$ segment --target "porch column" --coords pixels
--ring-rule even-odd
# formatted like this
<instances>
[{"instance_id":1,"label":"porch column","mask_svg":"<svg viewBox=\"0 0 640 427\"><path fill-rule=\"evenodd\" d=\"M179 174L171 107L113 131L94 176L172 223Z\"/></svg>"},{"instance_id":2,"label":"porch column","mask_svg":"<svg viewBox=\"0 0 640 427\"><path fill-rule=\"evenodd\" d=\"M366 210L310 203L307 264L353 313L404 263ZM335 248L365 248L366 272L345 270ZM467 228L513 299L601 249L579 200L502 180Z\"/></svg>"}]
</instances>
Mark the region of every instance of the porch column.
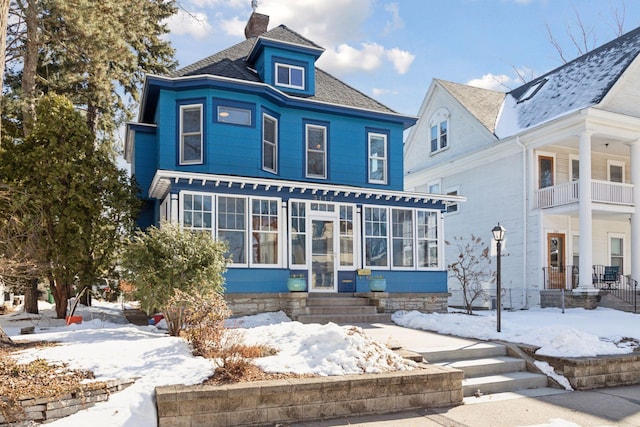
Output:
<instances>
[{"instance_id":1,"label":"porch column","mask_svg":"<svg viewBox=\"0 0 640 427\"><path fill-rule=\"evenodd\" d=\"M591 132L583 132L579 137L579 172L580 176L579 193L579 283L578 287L575 291L581 292L598 291L593 287L592 278L593 252L592 248L593 244L592 229L592 205L591 182Z\"/></svg>"},{"instance_id":2,"label":"porch column","mask_svg":"<svg viewBox=\"0 0 640 427\"><path fill-rule=\"evenodd\" d=\"M174 194L172 193L170 197L170 223L173 224L177 224L179 220L178 216L179 208L179 198L178 194Z\"/></svg>"},{"instance_id":3,"label":"porch column","mask_svg":"<svg viewBox=\"0 0 640 427\"><path fill-rule=\"evenodd\" d=\"M631 162L631 184L633 184L633 201L635 208L635 213L631 214L631 250L630 275L635 280L640 279L640 212L637 210L640 205L640 141L636 141L630 146Z\"/></svg>"}]
</instances>

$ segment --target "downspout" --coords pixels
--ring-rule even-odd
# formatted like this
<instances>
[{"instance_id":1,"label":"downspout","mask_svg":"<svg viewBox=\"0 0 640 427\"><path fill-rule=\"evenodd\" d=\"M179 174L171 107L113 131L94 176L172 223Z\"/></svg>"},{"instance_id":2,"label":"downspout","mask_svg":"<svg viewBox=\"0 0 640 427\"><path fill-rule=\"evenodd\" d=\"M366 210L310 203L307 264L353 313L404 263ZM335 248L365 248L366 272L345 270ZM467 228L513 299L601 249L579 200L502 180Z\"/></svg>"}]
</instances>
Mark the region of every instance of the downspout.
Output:
<instances>
[{"instance_id":1,"label":"downspout","mask_svg":"<svg viewBox=\"0 0 640 427\"><path fill-rule=\"evenodd\" d=\"M522 251L523 257L523 266L524 300L524 307L521 309L528 309L528 295L527 272L527 245L528 223L527 206L528 208L528 195L526 181L527 175L526 148L520 141L519 134L516 138L516 144L522 148L522 181L523 203L522 210L523 208L523 219L524 227Z\"/></svg>"}]
</instances>

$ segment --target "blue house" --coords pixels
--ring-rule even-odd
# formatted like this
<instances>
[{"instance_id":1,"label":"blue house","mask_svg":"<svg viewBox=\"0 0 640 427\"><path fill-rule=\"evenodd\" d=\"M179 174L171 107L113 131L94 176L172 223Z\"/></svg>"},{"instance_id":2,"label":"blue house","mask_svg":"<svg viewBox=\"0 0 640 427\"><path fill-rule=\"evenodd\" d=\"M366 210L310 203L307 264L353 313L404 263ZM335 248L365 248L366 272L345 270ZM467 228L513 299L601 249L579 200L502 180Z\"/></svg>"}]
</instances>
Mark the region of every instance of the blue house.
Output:
<instances>
[{"instance_id":1,"label":"blue house","mask_svg":"<svg viewBox=\"0 0 640 427\"><path fill-rule=\"evenodd\" d=\"M226 295L230 298L251 295L254 301L270 301L268 308L281 308L290 275L305 277L307 293L369 293L369 277L383 275L387 282L385 295L425 300L441 294L446 309L447 275L444 263L442 213L446 206L464 201L463 197L403 192L403 134L418 118L399 114L314 66L324 49L283 25L267 31L268 16L253 12L245 30L248 39L166 76L147 75L144 85L138 123L128 123L125 155L141 188L144 207L138 221L141 228L167 221L179 223L185 228L203 231L228 243L232 262L226 274Z\"/></svg>"}]
</instances>

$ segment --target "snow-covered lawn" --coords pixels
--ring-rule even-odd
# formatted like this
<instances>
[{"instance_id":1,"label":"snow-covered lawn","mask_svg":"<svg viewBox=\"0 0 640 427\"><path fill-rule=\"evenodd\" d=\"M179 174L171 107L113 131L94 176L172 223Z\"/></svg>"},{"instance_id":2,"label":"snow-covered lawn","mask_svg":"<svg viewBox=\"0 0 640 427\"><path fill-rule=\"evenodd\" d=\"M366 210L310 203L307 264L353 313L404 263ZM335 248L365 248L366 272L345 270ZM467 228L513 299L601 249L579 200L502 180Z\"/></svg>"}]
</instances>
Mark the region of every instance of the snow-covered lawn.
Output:
<instances>
[{"instance_id":1,"label":"snow-covered lawn","mask_svg":"<svg viewBox=\"0 0 640 427\"><path fill-rule=\"evenodd\" d=\"M70 368L89 369L95 373L97 380L135 378L135 383L123 391L113 394L107 401L51 424L55 426L121 426L134 427L156 426L156 420L153 390L158 385L200 383L214 372L211 361L193 356L183 340L170 337L154 326L137 327L126 323L120 305L97 302L94 307L80 307L77 314L83 315L85 321L80 325L65 326L63 320L54 319L55 313L45 302L38 316L16 313L0 316L0 323L6 332L16 340L37 340L56 341L62 345L22 351L19 356L23 361L39 358L68 363ZM417 312L402 312L394 315L394 321L400 325L481 339L496 339L538 345L545 354L572 356L625 353L633 350L631 345L615 345L625 337L640 341L640 317L606 309L590 311L571 309L564 314L554 309L502 312L502 333L495 332L495 312L484 312L477 316L454 314L421 314ZM267 371L280 372L313 373L321 375L340 375L349 373L382 371L392 369L410 369L413 363L404 361L364 334L360 328L325 325L305 325L291 321L282 313L265 313L231 321L245 336L247 343L267 344L279 351L277 355L266 357L255 362ZM19 335L22 326L36 326L34 335Z\"/></svg>"}]
</instances>

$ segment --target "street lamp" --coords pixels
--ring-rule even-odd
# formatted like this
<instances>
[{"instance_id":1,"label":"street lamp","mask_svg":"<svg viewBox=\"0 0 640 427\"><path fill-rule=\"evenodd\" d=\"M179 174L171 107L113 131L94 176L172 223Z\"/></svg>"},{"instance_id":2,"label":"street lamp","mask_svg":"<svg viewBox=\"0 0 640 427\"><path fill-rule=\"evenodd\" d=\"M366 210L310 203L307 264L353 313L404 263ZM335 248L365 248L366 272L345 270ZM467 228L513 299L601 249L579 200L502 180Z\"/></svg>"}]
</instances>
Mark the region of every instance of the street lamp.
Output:
<instances>
[{"instance_id":1,"label":"street lamp","mask_svg":"<svg viewBox=\"0 0 640 427\"><path fill-rule=\"evenodd\" d=\"M497 246L497 272L496 276L497 288L497 332L501 332L501 244L504 239L505 232L505 228L499 224L492 229L493 238L496 242Z\"/></svg>"}]
</instances>

